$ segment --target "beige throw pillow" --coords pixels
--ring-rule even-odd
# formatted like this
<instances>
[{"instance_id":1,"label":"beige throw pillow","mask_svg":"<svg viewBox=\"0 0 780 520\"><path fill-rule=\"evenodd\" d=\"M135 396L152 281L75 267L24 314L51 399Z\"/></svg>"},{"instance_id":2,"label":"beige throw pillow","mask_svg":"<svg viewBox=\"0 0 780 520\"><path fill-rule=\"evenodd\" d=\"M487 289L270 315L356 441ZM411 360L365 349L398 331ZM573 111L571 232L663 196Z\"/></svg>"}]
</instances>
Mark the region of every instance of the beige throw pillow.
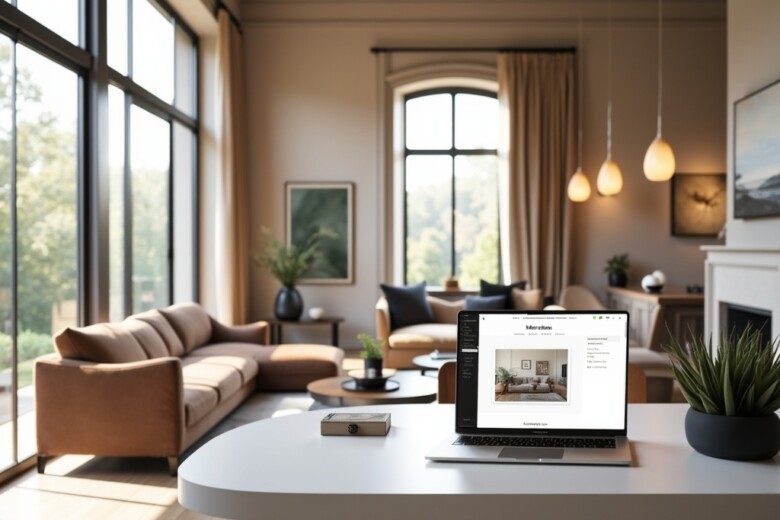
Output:
<instances>
[{"instance_id":1,"label":"beige throw pillow","mask_svg":"<svg viewBox=\"0 0 780 520\"><path fill-rule=\"evenodd\" d=\"M521 310L538 310L542 309L543 297L543 293L542 289L522 290L523 289L514 288L511 293L514 309Z\"/></svg>"}]
</instances>

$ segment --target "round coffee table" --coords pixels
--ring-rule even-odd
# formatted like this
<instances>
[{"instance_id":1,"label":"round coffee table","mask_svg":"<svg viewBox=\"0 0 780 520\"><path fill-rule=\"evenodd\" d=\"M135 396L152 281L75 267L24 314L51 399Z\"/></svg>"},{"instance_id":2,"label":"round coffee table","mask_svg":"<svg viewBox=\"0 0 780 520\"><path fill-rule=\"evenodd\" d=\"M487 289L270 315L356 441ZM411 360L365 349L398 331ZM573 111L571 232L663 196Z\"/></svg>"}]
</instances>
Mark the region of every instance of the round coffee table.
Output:
<instances>
[{"instance_id":1,"label":"round coffee table","mask_svg":"<svg viewBox=\"0 0 780 520\"><path fill-rule=\"evenodd\" d=\"M412 371L399 371L390 378L401 384L399 389L392 391L350 391L342 388L342 383L352 378L346 377L334 377L314 381L307 386L307 390L315 400L329 406L354 406L384 404L417 403L430 403L436 400L438 386L436 379L422 376Z\"/></svg>"}]
</instances>

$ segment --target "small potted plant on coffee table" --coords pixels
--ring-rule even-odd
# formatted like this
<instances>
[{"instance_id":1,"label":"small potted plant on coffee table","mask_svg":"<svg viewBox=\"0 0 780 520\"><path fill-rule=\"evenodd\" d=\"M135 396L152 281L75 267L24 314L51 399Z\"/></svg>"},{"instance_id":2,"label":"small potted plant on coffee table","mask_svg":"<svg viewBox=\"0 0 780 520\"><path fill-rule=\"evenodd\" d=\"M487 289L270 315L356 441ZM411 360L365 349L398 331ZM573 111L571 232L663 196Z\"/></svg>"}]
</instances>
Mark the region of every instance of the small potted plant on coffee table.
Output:
<instances>
[{"instance_id":1,"label":"small potted plant on coffee table","mask_svg":"<svg viewBox=\"0 0 780 520\"><path fill-rule=\"evenodd\" d=\"M383 368L382 340L376 338L366 333L361 333L356 336L362 345L361 357L364 359L365 379L373 379L382 378Z\"/></svg>"},{"instance_id":2,"label":"small potted plant on coffee table","mask_svg":"<svg viewBox=\"0 0 780 520\"><path fill-rule=\"evenodd\" d=\"M748 326L740 335L722 333L716 354L713 350L712 339L707 343L700 337L691 338L689 352L672 335L672 343L663 347L669 352L674 374L690 407L685 418L686 439L696 451L712 457L736 460L760 460L772 458L780 451L780 417L775 413L780 407L780 337L772 341L764 340L760 330Z\"/></svg>"}]
</instances>

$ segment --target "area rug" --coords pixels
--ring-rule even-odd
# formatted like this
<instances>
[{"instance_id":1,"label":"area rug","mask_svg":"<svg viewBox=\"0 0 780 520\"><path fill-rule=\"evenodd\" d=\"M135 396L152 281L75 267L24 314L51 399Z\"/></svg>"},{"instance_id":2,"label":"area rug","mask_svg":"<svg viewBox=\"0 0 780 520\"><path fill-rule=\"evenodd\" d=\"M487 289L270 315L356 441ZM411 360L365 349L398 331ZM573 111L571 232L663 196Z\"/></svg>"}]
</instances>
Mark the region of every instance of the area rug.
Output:
<instances>
[{"instance_id":1,"label":"area rug","mask_svg":"<svg viewBox=\"0 0 780 520\"><path fill-rule=\"evenodd\" d=\"M520 402L563 402L566 400L558 394L554 393L541 393L537 394L521 393L520 396Z\"/></svg>"}]
</instances>

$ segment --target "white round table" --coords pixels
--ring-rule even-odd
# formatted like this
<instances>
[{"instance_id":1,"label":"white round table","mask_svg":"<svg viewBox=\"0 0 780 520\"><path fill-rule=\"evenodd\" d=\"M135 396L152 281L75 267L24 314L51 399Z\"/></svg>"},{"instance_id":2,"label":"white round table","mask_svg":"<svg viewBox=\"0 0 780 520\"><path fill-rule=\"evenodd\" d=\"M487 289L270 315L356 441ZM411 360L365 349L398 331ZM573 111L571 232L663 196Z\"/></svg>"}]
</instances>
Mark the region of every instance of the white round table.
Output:
<instances>
[{"instance_id":1,"label":"white round table","mask_svg":"<svg viewBox=\"0 0 780 520\"><path fill-rule=\"evenodd\" d=\"M629 467L537 465L429 462L424 455L454 430L454 406L414 404L350 408L350 412L391 412L391 429L386 437L320 436L320 419L333 410L322 410L260 421L234 429L208 442L181 464L178 475L179 500L184 507L202 514L239 519L340 519L354 515L379 520L442 518L449 520L517 516L539 518L623 518L655 520L662 518L736 518L748 511L757 518L776 518L780 499L780 457L761 463L733 462L706 457L692 450L685 440L683 424L688 405L670 404L629 405L628 428L634 463Z\"/></svg>"}]
</instances>

